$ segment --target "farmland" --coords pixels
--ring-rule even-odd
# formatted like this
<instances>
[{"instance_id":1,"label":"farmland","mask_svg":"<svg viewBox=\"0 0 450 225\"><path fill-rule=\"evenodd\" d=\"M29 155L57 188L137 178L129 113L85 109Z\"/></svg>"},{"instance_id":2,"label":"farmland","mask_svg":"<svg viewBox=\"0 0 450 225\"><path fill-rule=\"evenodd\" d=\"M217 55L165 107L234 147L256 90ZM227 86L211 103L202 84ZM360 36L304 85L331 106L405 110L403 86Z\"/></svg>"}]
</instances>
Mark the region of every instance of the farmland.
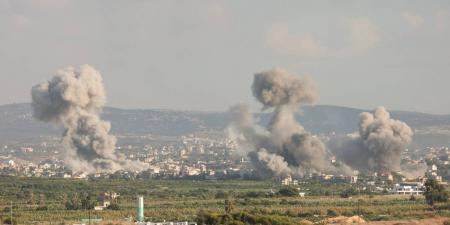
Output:
<instances>
[{"instance_id":1,"label":"farmland","mask_svg":"<svg viewBox=\"0 0 450 225\"><path fill-rule=\"evenodd\" d=\"M365 220L373 221L403 219L417 219L437 216L450 217L450 207L448 203L438 204L433 211L425 202L422 196L416 197L372 194L368 193L356 193L342 198L342 193L354 188L349 184L343 183L339 184L306 182L298 186L307 193L306 197L280 195L279 190L283 188L278 182L270 181L254 181L234 180L212 181L176 180L129 180L121 179L77 180L9 177L0 177L0 216L3 222L8 222L10 215L10 203L13 208L13 220L20 224L41 223L53 223L64 224L78 221L89 216L101 218L105 221L123 222L133 220L136 214L136 195L143 195L145 199L145 216L148 221L196 221L200 215L210 214L219 215L225 213L225 202L233 207L231 213L238 213L242 212L257 215L280 218L295 223L303 220L318 221L329 217L361 215ZM111 203L116 207L111 207L102 211L86 210L92 206L101 204L96 197L105 192L115 192L121 195ZM68 207L73 202L81 202L77 207ZM87 195L90 199L89 203L82 201Z\"/></svg>"}]
</instances>

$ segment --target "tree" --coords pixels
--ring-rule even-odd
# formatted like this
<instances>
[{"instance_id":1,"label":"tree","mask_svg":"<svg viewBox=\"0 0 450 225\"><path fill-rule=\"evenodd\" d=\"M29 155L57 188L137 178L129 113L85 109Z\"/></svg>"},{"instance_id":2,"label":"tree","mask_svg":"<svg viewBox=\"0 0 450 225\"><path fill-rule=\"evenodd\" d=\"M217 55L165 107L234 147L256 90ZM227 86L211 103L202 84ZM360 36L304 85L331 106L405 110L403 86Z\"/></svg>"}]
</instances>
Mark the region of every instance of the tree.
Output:
<instances>
[{"instance_id":1,"label":"tree","mask_svg":"<svg viewBox=\"0 0 450 225\"><path fill-rule=\"evenodd\" d=\"M65 205L66 205L66 209L71 210L77 210L81 208L80 205L80 201L79 197L77 193L73 193L72 197L71 197L70 201L67 201Z\"/></svg>"},{"instance_id":2,"label":"tree","mask_svg":"<svg viewBox=\"0 0 450 225\"><path fill-rule=\"evenodd\" d=\"M28 195L29 198L27 203L34 206L35 204L35 199L34 194L31 190L30 192L29 190Z\"/></svg>"},{"instance_id":3,"label":"tree","mask_svg":"<svg viewBox=\"0 0 450 225\"><path fill-rule=\"evenodd\" d=\"M449 198L449 194L445 188L445 186L438 183L436 180L432 179L428 179L425 184L425 189L424 194L427 204L428 204L433 207L435 203L440 202L447 202Z\"/></svg>"},{"instance_id":4,"label":"tree","mask_svg":"<svg viewBox=\"0 0 450 225\"><path fill-rule=\"evenodd\" d=\"M44 194L40 194L39 199L39 206L45 206L45 195Z\"/></svg>"},{"instance_id":5,"label":"tree","mask_svg":"<svg viewBox=\"0 0 450 225\"><path fill-rule=\"evenodd\" d=\"M233 211L233 205L231 201L227 199L226 201L225 199L225 211L228 215L229 214Z\"/></svg>"},{"instance_id":6,"label":"tree","mask_svg":"<svg viewBox=\"0 0 450 225\"><path fill-rule=\"evenodd\" d=\"M84 193L84 195L81 201L81 207L84 209L89 210L94 208L94 203L91 199L91 195L88 193Z\"/></svg>"},{"instance_id":7,"label":"tree","mask_svg":"<svg viewBox=\"0 0 450 225\"><path fill-rule=\"evenodd\" d=\"M68 201L68 198L67 193L63 193L61 196L61 200L64 205L67 205Z\"/></svg>"},{"instance_id":8,"label":"tree","mask_svg":"<svg viewBox=\"0 0 450 225\"><path fill-rule=\"evenodd\" d=\"M288 187L284 187L280 189L278 193L282 196L292 197L297 196L299 196L299 190L296 188L292 186L286 186Z\"/></svg>"}]
</instances>

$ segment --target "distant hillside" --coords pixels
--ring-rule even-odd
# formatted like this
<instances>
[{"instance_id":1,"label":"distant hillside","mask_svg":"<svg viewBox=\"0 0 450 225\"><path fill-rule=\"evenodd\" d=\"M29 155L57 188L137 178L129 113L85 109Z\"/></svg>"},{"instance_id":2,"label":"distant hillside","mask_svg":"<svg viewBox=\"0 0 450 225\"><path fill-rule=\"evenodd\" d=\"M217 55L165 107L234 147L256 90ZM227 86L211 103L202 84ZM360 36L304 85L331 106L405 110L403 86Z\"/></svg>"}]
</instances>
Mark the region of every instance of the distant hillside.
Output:
<instances>
[{"instance_id":1,"label":"distant hillside","mask_svg":"<svg viewBox=\"0 0 450 225\"><path fill-rule=\"evenodd\" d=\"M112 125L112 133L124 135L135 134L140 135L151 134L172 136L204 131L221 131L225 129L229 123L230 119L229 113L225 112L204 112L188 111L156 110L148 109L144 110L136 109L122 109L106 107L102 115L104 119L110 121ZM354 132L357 130L358 115L365 110L335 106L318 105L314 106L305 107L297 114L297 118L305 128L313 133L325 133L334 132L342 134ZM16 139L37 137L41 135L60 135L61 129L48 124L36 121L32 117L31 108L29 104L11 104L0 106L0 139ZM438 139L447 138L447 134L450 126L450 115L435 115L415 112L393 111L391 113L393 118L401 120L407 123L416 130L431 132L427 134L437 138L433 133L441 135ZM268 122L270 115L265 113L255 115L260 118L260 122L264 124Z\"/></svg>"}]
</instances>

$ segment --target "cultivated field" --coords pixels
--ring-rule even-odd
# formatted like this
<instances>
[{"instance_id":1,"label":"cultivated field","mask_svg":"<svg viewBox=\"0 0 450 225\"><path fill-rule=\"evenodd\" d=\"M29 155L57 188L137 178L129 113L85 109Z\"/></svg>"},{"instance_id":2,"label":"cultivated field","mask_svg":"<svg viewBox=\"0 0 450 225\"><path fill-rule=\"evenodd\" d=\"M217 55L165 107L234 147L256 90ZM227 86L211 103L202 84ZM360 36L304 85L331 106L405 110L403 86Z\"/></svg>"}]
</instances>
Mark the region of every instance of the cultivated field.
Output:
<instances>
[{"instance_id":1,"label":"cultivated field","mask_svg":"<svg viewBox=\"0 0 450 225\"><path fill-rule=\"evenodd\" d=\"M305 183L298 186L308 194L305 198L284 196L278 193L282 186L272 181L244 181L240 180L224 181L157 180L124 180L104 179L87 181L79 180L24 178L0 177L0 215L2 223L9 222L11 201L13 206L13 221L19 224L60 224L79 223L80 219L89 217L89 205L99 205L97 198L102 192L113 191L121 195L117 200L113 201L114 207L103 211L90 210L91 217L102 218L105 224L110 223L126 223L136 217L136 196L140 194L145 196L145 216L148 221L197 221L204 217L220 218L227 214L225 210L226 206L232 207L228 214L246 213L243 215L234 215L239 218L250 215L257 219L261 218L266 219L276 218L282 224L297 224L305 220L316 222L323 221L328 218L343 216L349 217L358 215L367 221L381 221L434 218L440 217L445 218L450 217L450 203L437 205L433 211L425 202L422 196L411 199L410 196L398 196L360 193L344 199L339 194L353 187L348 184ZM90 201L82 201L88 194L92 197ZM225 205L225 199L230 203Z\"/></svg>"}]
</instances>

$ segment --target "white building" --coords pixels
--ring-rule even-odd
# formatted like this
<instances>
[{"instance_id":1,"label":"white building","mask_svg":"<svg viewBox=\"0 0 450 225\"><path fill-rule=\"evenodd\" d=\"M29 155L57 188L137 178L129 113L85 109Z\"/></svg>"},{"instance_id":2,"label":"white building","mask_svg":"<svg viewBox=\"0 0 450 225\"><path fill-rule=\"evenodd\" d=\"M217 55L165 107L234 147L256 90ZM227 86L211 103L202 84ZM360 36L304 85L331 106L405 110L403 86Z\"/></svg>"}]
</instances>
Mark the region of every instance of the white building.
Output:
<instances>
[{"instance_id":1,"label":"white building","mask_svg":"<svg viewBox=\"0 0 450 225\"><path fill-rule=\"evenodd\" d=\"M390 191L391 194L408 195L419 195L423 193L423 184L421 183L403 183L401 184L396 184Z\"/></svg>"},{"instance_id":2,"label":"white building","mask_svg":"<svg viewBox=\"0 0 450 225\"><path fill-rule=\"evenodd\" d=\"M291 176L287 176L287 177L281 180L281 184L284 185L298 185L298 181L297 180L293 180Z\"/></svg>"},{"instance_id":3,"label":"white building","mask_svg":"<svg viewBox=\"0 0 450 225\"><path fill-rule=\"evenodd\" d=\"M433 171L437 171L438 169L436 165L434 163L431 167L432 172Z\"/></svg>"},{"instance_id":4,"label":"white building","mask_svg":"<svg viewBox=\"0 0 450 225\"><path fill-rule=\"evenodd\" d=\"M350 183L353 184L357 183L358 181L358 176L347 176L349 177L345 177L345 180Z\"/></svg>"}]
</instances>

